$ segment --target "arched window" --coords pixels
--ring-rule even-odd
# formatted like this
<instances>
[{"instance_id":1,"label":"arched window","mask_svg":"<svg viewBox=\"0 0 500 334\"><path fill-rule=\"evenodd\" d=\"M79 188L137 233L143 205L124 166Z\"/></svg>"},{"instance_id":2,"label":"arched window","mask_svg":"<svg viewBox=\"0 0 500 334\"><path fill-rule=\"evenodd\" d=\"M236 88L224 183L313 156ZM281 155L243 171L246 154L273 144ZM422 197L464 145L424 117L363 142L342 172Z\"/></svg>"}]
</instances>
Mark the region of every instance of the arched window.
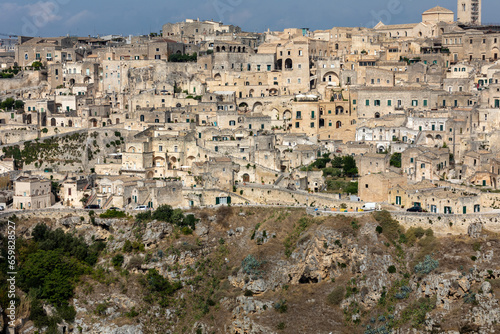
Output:
<instances>
[{"instance_id":1,"label":"arched window","mask_svg":"<svg viewBox=\"0 0 500 334\"><path fill-rule=\"evenodd\" d=\"M144 115L141 115L140 117L140 121L143 122L144 122L145 118Z\"/></svg>"},{"instance_id":2,"label":"arched window","mask_svg":"<svg viewBox=\"0 0 500 334\"><path fill-rule=\"evenodd\" d=\"M337 121L336 124L336 128L341 128L342 126L342 125L341 121Z\"/></svg>"},{"instance_id":3,"label":"arched window","mask_svg":"<svg viewBox=\"0 0 500 334\"><path fill-rule=\"evenodd\" d=\"M375 113L375 118L380 118L380 113L378 112Z\"/></svg>"}]
</instances>

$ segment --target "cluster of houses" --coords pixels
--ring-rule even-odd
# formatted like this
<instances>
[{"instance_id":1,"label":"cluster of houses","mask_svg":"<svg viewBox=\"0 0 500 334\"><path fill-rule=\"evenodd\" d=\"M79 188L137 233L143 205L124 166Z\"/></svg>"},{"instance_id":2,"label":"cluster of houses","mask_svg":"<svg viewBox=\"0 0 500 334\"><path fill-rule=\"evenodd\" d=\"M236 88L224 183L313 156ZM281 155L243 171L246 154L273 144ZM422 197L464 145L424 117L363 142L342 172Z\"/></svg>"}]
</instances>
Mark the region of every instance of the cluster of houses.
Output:
<instances>
[{"instance_id":1,"label":"cluster of houses","mask_svg":"<svg viewBox=\"0 0 500 334\"><path fill-rule=\"evenodd\" d=\"M425 11L419 23L396 25L379 23L372 28L335 27L329 30L289 29L259 33L245 32L239 27L212 21L189 20L164 26L160 36L44 37L19 37L15 45L0 51L0 65L4 68L12 63L22 71L13 78L0 79L0 97L24 101L24 107L7 109L0 113L0 143L3 147L64 134L94 131L120 131L125 139L99 159L83 166L81 171L62 169L56 165L40 169L27 166L14 182L13 208L34 209L49 207L56 201L63 206L76 207L89 206L131 208L142 205L152 208L164 203L181 207L232 203L305 205L338 207L349 201L348 208L357 209L361 202L386 203L396 210L417 206L434 213L473 213L492 209L492 194L499 189L500 161L499 129L500 99L500 26L481 25L481 0L458 0L457 13L439 6ZM358 197L329 193L323 171L304 167L324 156L355 156L358 168Z\"/></svg>"}]
</instances>

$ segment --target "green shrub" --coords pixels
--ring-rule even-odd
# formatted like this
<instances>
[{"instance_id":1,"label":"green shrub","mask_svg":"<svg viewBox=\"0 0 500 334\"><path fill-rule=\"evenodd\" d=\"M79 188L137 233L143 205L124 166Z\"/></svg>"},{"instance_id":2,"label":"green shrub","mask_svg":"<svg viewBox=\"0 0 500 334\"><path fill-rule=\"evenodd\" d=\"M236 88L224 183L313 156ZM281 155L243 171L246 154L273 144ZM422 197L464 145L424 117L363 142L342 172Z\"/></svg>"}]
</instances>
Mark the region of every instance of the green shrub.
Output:
<instances>
[{"instance_id":1,"label":"green shrub","mask_svg":"<svg viewBox=\"0 0 500 334\"><path fill-rule=\"evenodd\" d=\"M250 254L242 261L242 263L241 267L243 272L248 275L256 276L262 273L259 269L262 265L262 262L257 260L254 256Z\"/></svg>"},{"instance_id":2,"label":"green shrub","mask_svg":"<svg viewBox=\"0 0 500 334\"><path fill-rule=\"evenodd\" d=\"M436 297L431 298L421 298L417 301L410 305L405 309L404 309L398 322L398 324L404 324L410 321L412 328L418 328L425 322L426 318L426 314L431 311L435 308L436 301Z\"/></svg>"},{"instance_id":3,"label":"green shrub","mask_svg":"<svg viewBox=\"0 0 500 334\"><path fill-rule=\"evenodd\" d=\"M183 235L190 235L194 232L193 231L190 227L186 226L185 226L183 227L182 227L181 231Z\"/></svg>"},{"instance_id":4,"label":"green shrub","mask_svg":"<svg viewBox=\"0 0 500 334\"><path fill-rule=\"evenodd\" d=\"M136 215L135 218L137 222L147 222L152 220L152 216L151 211L144 211L146 212L141 212Z\"/></svg>"},{"instance_id":5,"label":"green shrub","mask_svg":"<svg viewBox=\"0 0 500 334\"><path fill-rule=\"evenodd\" d=\"M108 302L98 303L95 309L94 313L100 316L105 315L105 313L108 307Z\"/></svg>"},{"instance_id":6,"label":"green shrub","mask_svg":"<svg viewBox=\"0 0 500 334\"><path fill-rule=\"evenodd\" d=\"M281 300L274 304L274 308L277 312L282 313L286 313L288 309L287 302L286 300Z\"/></svg>"},{"instance_id":7,"label":"green shrub","mask_svg":"<svg viewBox=\"0 0 500 334\"><path fill-rule=\"evenodd\" d=\"M166 278L160 275L156 269L150 269L146 276L146 287L152 292L156 292L167 295L171 295L182 287L182 285L180 282L176 282L173 284Z\"/></svg>"},{"instance_id":8,"label":"green shrub","mask_svg":"<svg viewBox=\"0 0 500 334\"><path fill-rule=\"evenodd\" d=\"M254 295L252 291L250 290L245 290L244 295L244 296L248 297L252 297Z\"/></svg>"},{"instance_id":9,"label":"green shrub","mask_svg":"<svg viewBox=\"0 0 500 334\"><path fill-rule=\"evenodd\" d=\"M473 250L477 252L478 251L480 251L481 247L481 243L479 242L474 242L472 246Z\"/></svg>"},{"instance_id":10,"label":"green shrub","mask_svg":"<svg viewBox=\"0 0 500 334\"><path fill-rule=\"evenodd\" d=\"M277 329L279 330L283 330L287 327L286 326L284 322L280 322L279 324L278 322Z\"/></svg>"},{"instance_id":11,"label":"green shrub","mask_svg":"<svg viewBox=\"0 0 500 334\"><path fill-rule=\"evenodd\" d=\"M327 303L331 305L340 305L340 304L344 298L344 287L342 286L338 286L334 288L334 289L327 297Z\"/></svg>"},{"instance_id":12,"label":"green shrub","mask_svg":"<svg viewBox=\"0 0 500 334\"><path fill-rule=\"evenodd\" d=\"M427 274L439 267L439 261L437 260L432 259L431 255L426 255L423 261L417 264L414 268L415 273L420 274Z\"/></svg>"},{"instance_id":13,"label":"green shrub","mask_svg":"<svg viewBox=\"0 0 500 334\"><path fill-rule=\"evenodd\" d=\"M388 267L388 273L392 274L396 273L396 267L393 265L392 265Z\"/></svg>"},{"instance_id":14,"label":"green shrub","mask_svg":"<svg viewBox=\"0 0 500 334\"><path fill-rule=\"evenodd\" d=\"M400 234L404 232L404 228L395 220L394 220L389 212L385 210L381 211L374 211L373 216L377 221L382 228L382 232L390 241L394 241L398 240Z\"/></svg>"},{"instance_id":15,"label":"green shrub","mask_svg":"<svg viewBox=\"0 0 500 334\"><path fill-rule=\"evenodd\" d=\"M109 209L105 212L100 214L99 217L102 218L124 218L126 217L126 213L122 211L116 210L109 210Z\"/></svg>"},{"instance_id":16,"label":"green shrub","mask_svg":"<svg viewBox=\"0 0 500 334\"><path fill-rule=\"evenodd\" d=\"M118 268L122 266L124 261L124 256L121 254L116 254L112 259L112 265L116 268Z\"/></svg>"},{"instance_id":17,"label":"green shrub","mask_svg":"<svg viewBox=\"0 0 500 334\"><path fill-rule=\"evenodd\" d=\"M133 318L139 315L139 314L135 309L135 307L132 307L130 311L125 313L125 316L129 318Z\"/></svg>"},{"instance_id":18,"label":"green shrub","mask_svg":"<svg viewBox=\"0 0 500 334\"><path fill-rule=\"evenodd\" d=\"M302 217L296 224L295 222L294 228L290 234L286 237L284 241L285 250L285 254L288 258L292 253L293 251L296 246L296 244L299 239L301 235L312 223L312 221L307 217Z\"/></svg>"}]
</instances>

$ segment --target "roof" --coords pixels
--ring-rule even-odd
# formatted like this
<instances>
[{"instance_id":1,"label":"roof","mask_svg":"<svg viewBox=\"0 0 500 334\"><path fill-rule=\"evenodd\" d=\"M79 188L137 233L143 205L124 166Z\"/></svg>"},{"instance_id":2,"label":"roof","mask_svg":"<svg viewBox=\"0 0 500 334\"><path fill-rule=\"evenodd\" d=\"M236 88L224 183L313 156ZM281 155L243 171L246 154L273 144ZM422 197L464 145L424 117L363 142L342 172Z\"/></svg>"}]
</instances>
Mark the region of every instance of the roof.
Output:
<instances>
[{"instance_id":1,"label":"roof","mask_svg":"<svg viewBox=\"0 0 500 334\"><path fill-rule=\"evenodd\" d=\"M382 30L401 29L411 29L417 26L419 24L417 23L400 24L394 25L386 25L381 22L374 27L374 29L378 30Z\"/></svg>"},{"instance_id":2,"label":"roof","mask_svg":"<svg viewBox=\"0 0 500 334\"><path fill-rule=\"evenodd\" d=\"M424 12L423 14L434 14L438 13L443 14L454 14L454 12L448 9L438 6L435 7L430 9Z\"/></svg>"}]
</instances>

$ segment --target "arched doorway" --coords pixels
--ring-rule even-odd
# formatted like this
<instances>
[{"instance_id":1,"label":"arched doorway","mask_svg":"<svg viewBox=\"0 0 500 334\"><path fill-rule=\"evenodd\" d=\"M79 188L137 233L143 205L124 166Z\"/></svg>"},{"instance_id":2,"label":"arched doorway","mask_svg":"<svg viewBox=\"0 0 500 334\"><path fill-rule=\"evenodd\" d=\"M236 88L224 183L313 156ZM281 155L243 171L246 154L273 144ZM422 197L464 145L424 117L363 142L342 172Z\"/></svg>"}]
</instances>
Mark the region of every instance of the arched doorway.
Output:
<instances>
[{"instance_id":1,"label":"arched doorway","mask_svg":"<svg viewBox=\"0 0 500 334\"><path fill-rule=\"evenodd\" d=\"M54 118L52 118L50 122L51 126L56 126L56 119Z\"/></svg>"},{"instance_id":2,"label":"arched doorway","mask_svg":"<svg viewBox=\"0 0 500 334\"><path fill-rule=\"evenodd\" d=\"M250 182L250 178L249 174L245 173L244 175L243 173L243 182L247 183Z\"/></svg>"}]
</instances>

